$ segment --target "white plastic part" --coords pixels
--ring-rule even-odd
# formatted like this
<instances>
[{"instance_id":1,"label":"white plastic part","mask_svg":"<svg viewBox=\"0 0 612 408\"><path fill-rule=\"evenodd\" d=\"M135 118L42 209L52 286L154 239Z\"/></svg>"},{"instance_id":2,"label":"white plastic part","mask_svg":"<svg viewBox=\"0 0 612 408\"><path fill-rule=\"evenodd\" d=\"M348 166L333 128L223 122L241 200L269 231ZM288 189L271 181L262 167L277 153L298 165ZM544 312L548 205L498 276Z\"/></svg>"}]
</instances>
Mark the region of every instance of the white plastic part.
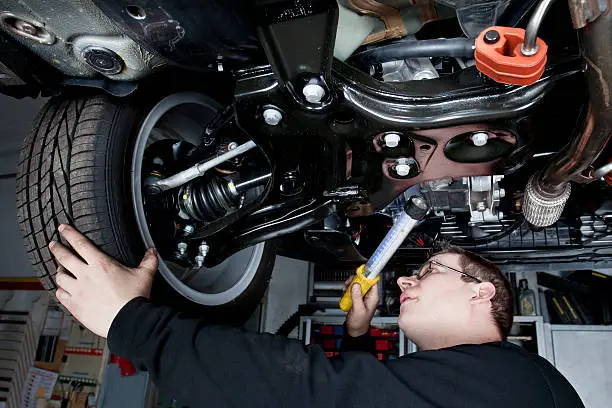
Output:
<instances>
[{"instance_id":1,"label":"white plastic part","mask_svg":"<svg viewBox=\"0 0 612 408\"><path fill-rule=\"evenodd\" d=\"M305 98L309 103L320 103L326 95L325 91L323 87L317 84L307 84L302 91Z\"/></svg>"},{"instance_id":2,"label":"white plastic part","mask_svg":"<svg viewBox=\"0 0 612 408\"><path fill-rule=\"evenodd\" d=\"M390 148L394 148L398 146L400 141L400 135L396 133L389 133L384 136L385 145Z\"/></svg>"},{"instance_id":3,"label":"white plastic part","mask_svg":"<svg viewBox=\"0 0 612 408\"><path fill-rule=\"evenodd\" d=\"M282 113L278 110L273 108L268 108L263 111L263 116L265 123L271 126L275 126L277 125L282 121L283 117Z\"/></svg>"},{"instance_id":4,"label":"white plastic part","mask_svg":"<svg viewBox=\"0 0 612 408\"><path fill-rule=\"evenodd\" d=\"M397 164L395 167L395 171L399 177L400 176L403 177L409 175L411 168L409 164Z\"/></svg>"},{"instance_id":5,"label":"white plastic part","mask_svg":"<svg viewBox=\"0 0 612 408\"><path fill-rule=\"evenodd\" d=\"M392 227L386 235L366 264L365 269L367 272L367 279L373 279L379 275L382 270L394 254L410 232L418 222L418 220L413 219L404 211L402 211Z\"/></svg>"},{"instance_id":6,"label":"white plastic part","mask_svg":"<svg viewBox=\"0 0 612 408\"><path fill-rule=\"evenodd\" d=\"M488 134L485 132L475 132L471 137L472 142L475 146L480 147L486 145L488 140Z\"/></svg>"}]
</instances>

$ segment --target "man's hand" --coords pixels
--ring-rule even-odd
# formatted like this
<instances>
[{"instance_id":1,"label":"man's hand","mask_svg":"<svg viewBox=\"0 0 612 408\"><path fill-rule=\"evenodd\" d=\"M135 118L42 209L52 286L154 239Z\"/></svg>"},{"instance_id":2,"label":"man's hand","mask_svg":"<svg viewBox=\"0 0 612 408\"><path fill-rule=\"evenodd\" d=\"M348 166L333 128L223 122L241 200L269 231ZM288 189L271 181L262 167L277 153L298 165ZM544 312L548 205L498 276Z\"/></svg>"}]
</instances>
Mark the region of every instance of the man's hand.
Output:
<instances>
[{"instance_id":1,"label":"man's hand","mask_svg":"<svg viewBox=\"0 0 612 408\"><path fill-rule=\"evenodd\" d=\"M60 243L52 241L49 245L49 249L60 265L56 278L57 288L56 295L59 301L87 328L98 335L106 338L112 322L123 306L131 300L140 296L148 297L158 264L156 252L153 248L148 249L138 268L130 268L122 265L99 250L86 238L72 227L65 225L60 225L58 229L61 235L81 257L81 259Z\"/></svg>"},{"instance_id":2,"label":"man's hand","mask_svg":"<svg viewBox=\"0 0 612 408\"><path fill-rule=\"evenodd\" d=\"M349 310L346 321L347 333L352 337L357 337L366 334L370 327L370 323L374 314L379 301L378 284L373 286L366 294L363 298L361 294L361 289L359 284L353 284L351 290L352 308ZM347 289L353 278L351 275L345 283L345 290Z\"/></svg>"}]
</instances>

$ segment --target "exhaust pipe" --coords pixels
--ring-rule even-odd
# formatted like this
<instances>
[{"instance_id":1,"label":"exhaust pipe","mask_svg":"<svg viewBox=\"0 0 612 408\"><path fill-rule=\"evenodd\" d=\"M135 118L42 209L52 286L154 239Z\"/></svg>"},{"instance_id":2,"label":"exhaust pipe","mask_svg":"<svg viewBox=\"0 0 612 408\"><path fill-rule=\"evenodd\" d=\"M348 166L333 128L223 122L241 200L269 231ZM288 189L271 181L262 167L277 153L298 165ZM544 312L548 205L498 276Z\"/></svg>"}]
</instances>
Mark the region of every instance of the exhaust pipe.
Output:
<instances>
[{"instance_id":1,"label":"exhaust pipe","mask_svg":"<svg viewBox=\"0 0 612 408\"><path fill-rule=\"evenodd\" d=\"M574 0L569 1L575 28L587 27L580 30L582 54L586 64L585 72L590 100L586 117L580 131L568 146L553 158L544 170L535 174L529 179L525 191L523 209L525 219L534 227L547 227L557 222L570 195L571 189L570 181L579 179L582 174L596 159L605 147L612 134L612 49L609 42L612 37L612 0L581 2ZM583 9L579 14L576 10L579 6L584 8L586 4L598 8L587 13ZM593 15L601 14L587 25L582 17L586 14ZM602 10L600 6L607 3L607 9Z\"/></svg>"}]
</instances>

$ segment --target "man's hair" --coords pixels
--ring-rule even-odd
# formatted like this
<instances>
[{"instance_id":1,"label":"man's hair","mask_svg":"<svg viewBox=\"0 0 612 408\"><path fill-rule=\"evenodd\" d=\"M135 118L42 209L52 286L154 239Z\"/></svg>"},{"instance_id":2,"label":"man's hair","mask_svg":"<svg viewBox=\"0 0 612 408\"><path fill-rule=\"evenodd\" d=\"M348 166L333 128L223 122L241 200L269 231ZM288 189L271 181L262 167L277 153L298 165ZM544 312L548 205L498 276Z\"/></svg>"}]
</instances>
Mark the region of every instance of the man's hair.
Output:
<instances>
[{"instance_id":1,"label":"man's hair","mask_svg":"<svg viewBox=\"0 0 612 408\"><path fill-rule=\"evenodd\" d=\"M434 254L434 255L449 254L456 254L460 256L460 264L462 271L475 277L484 282L489 282L493 284L495 288L495 294L491 300L491 314L494 322L503 340L506 340L513 323L513 304L511 288L509 281L502 272L496 265L480 256L456 246L450 246ZM472 281L469 277L462 276L462 279L469 282Z\"/></svg>"}]
</instances>

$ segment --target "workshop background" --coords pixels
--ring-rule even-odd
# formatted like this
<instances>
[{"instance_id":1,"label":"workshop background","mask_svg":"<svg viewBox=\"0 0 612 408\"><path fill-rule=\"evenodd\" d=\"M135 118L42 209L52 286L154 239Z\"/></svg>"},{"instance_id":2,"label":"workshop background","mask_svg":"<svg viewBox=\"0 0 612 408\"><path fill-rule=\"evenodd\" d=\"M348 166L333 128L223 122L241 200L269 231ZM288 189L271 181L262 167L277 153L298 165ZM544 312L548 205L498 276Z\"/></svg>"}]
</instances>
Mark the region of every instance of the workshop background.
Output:
<instances>
[{"instance_id":1,"label":"workshop background","mask_svg":"<svg viewBox=\"0 0 612 408\"><path fill-rule=\"evenodd\" d=\"M37 281L27 258L17 226L15 202L15 173L21 144L44 99L14 99L0 95L0 209L0 257L3 266L0 272L0 407L101 407L108 408L131 407L167 407L182 406L170 396L158 393L146 373L135 370L128 361L110 355L104 341L80 326L55 306ZM530 268L504 270L512 280L516 290L516 307L519 315L526 302L533 305L535 312L516 317L511 340L551 361L574 385L587 407L602 408L612 406L612 326L593 325L570 291L550 290L568 284L561 276L567 276L570 265L562 270L549 266L544 274ZM246 325L247 330L284 333L303 340L305 344L319 344L331 358L338 354L342 333L343 313L329 305L337 304L342 283L351 271L332 271L319 268L312 264L278 256L269 289L260 307ZM394 317L375 316L371 333L376 337L377 357L381 360L394 359L417 349L401 333ZM386 283L380 308L392 307L396 294L393 290L393 273L383 276ZM592 271L594 277L607 281L612 274L610 270ZM561 305L560 311L550 310L549 305Z\"/></svg>"}]
</instances>

